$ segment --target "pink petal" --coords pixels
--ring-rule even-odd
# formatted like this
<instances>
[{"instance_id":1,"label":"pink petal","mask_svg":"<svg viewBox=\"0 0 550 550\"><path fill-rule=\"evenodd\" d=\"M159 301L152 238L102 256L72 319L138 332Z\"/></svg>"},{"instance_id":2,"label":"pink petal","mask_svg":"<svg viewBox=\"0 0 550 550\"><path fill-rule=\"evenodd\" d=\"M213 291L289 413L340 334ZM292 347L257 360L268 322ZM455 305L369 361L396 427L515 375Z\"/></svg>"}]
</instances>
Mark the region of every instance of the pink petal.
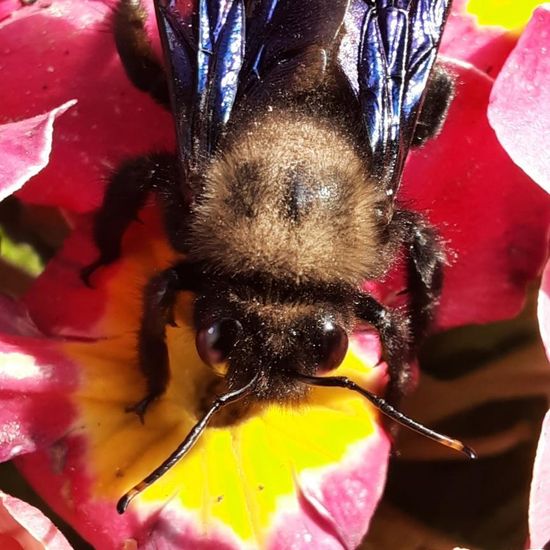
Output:
<instances>
[{"instance_id":1,"label":"pink petal","mask_svg":"<svg viewBox=\"0 0 550 550\"><path fill-rule=\"evenodd\" d=\"M449 65L458 78L458 91L441 135L410 156L399 198L408 207L426 213L427 217L441 232L450 255L451 265L446 269L444 290L437 325L447 328L472 323L485 323L514 316L522 308L527 284L538 276L547 253L546 235L550 220L550 199L510 159L500 145L488 123L486 112L492 80L472 67Z\"/></svg>"},{"instance_id":2,"label":"pink petal","mask_svg":"<svg viewBox=\"0 0 550 550\"><path fill-rule=\"evenodd\" d=\"M468 0L453 0L452 9L444 33L440 50L442 55L472 64L481 71L493 77L498 74L504 62L516 43L517 37L509 31L500 27L479 25L475 16L467 13L467 6Z\"/></svg>"},{"instance_id":3,"label":"pink petal","mask_svg":"<svg viewBox=\"0 0 550 550\"><path fill-rule=\"evenodd\" d=\"M283 550L289 548L297 550L304 550L312 547L329 550L337 548L352 549L358 547L368 527L384 488L390 443L386 434L380 430L375 435L354 448L347 459L337 465L320 472L313 471L307 475L303 474L297 482L301 496L301 506L299 510L280 513L274 520L274 532L268 546L269 550Z\"/></svg>"},{"instance_id":4,"label":"pink petal","mask_svg":"<svg viewBox=\"0 0 550 550\"><path fill-rule=\"evenodd\" d=\"M38 278L24 298L24 303L28 308L32 318L41 331L49 335L55 334L70 337L94 338L103 335L95 331L94 327L106 307L107 296L102 288L87 288L79 277L79 269L92 262L96 253L90 239L91 225L88 220L83 220L81 225L87 226L82 231L76 230L66 240L62 249L50 263L44 273Z\"/></svg>"},{"instance_id":5,"label":"pink petal","mask_svg":"<svg viewBox=\"0 0 550 550\"><path fill-rule=\"evenodd\" d=\"M534 465L534 473L531 488L529 516L530 538L530 543L529 548L536 549L546 547L545 544L550 543L550 412L548 412L544 420Z\"/></svg>"},{"instance_id":6,"label":"pink petal","mask_svg":"<svg viewBox=\"0 0 550 550\"><path fill-rule=\"evenodd\" d=\"M550 361L550 259L545 268L542 278L538 299L538 314L539 326L543 343L545 347L547 355Z\"/></svg>"},{"instance_id":7,"label":"pink petal","mask_svg":"<svg viewBox=\"0 0 550 550\"><path fill-rule=\"evenodd\" d=\"M7 550L17 549L32 550L68 550L72 548L63 535L39 510L20 500L0 492L0 547Z\"/></svg>"},{"instance_id":8,"label":"pink petal","mask_svg":"<svg viewBox=\"0 0 550 550\"><path fill-rule=\"evenodd\" d=\"M94 288L86 287L79 276L79 270L93 261L97 256L97 251L91 241L91 219L80 219L78 227L66 241L63 248L49 264L46 270L33 285L23 300L33 320L41 331L49 335L61 335L65 337L87 338L112 337L121 331L136 330L139 319L133 314L133 306L141 300L139 292L128 292L124 294L124 305L111 297L105 284L111 276L121 270L129 269L129 289L139 288L139 282L153 273L144 273L139 261L133 258L133 264L129 266L124 264L124 259L97 271L93 278ZM123 257L138 254L141 249L148 263L157 257L155 246L160 234L163 235L162 224L158 210L154 207L147 207L138 214L143 223L132 225L123 242ZM107 324L100 322L109 309L116 309L116 318L123 323ZM159 264L153 264L155 269L162 269L164 260L159 259Z\"/></svg>"},{"instance_id":9,"label":"pink petal","mask_svg":"<svg viewBox=\"0 0 550 550\"><path fill-rule=\"evenodd\" d=\"M74 415L73 407L66 392L74 377L66 374L69 370L43 342L26 342L16 346L13 341L8 343L4 342L0 343L0 383L2 387L0 398L2 405L0 413L0 461L4 461L24 453L31 452L46 445L51 444L66 432Z\"/></svg>"},{"instance_id":10,"label":"pink petal","mask_svg":"<svg viewBox=\"0 0 550 550\"><path fill-rule=\"evenodd\" d=\"M2 161L0 165L0 201L21 188L27 181L43 169L48 163L52 145L54 119L76 104L76 100L72 100L44 114L20 121L0 125L0 157Z\"/></svg>"},{"instance_id":11,"label":"pink petal","mask_svg":"<svg viewBox=\"0 0 550 550\"><path fill-rule=\"evenodd\" d=\"M73 367L57 351L55 342L46 340L40 336L23 309L14 305L10 300L0 296L0 325L6 330L0 340L0 462L52 443L65 433L73 417L73 406L69 399L68 392L76 385L76 374ZM19 331L29 336L8 335Z\"/></svg>"},{"instance_id":12,"label":"pink petal","mask_svg":"<svg viewBox=\"0 0 550 550\"><path fill-rule=\"evenodd\" d=\"M47 112L73 98L78 99L78 105L59 121L48 166L30 181L20 193L21 197L30 202L55 205L80 212L92 210L100 203L105 180L122 159L154 150L173 149L173 123L170 114L158 105L146 94L137 90L127 79L116 52L111 27L112 7L100 0L55 0L47 5L40 2L15 12L12 16L0 22L0 50L2 54L2 73L11 75L2 82L2 108L0 122L9 122L33 116L38 112Z\"/></svg>"},{"instance_id":13,"label":"pink petal","mask_svg":"<svg viewBox=\"0 0 550 550\"><path fill-rule=\"evenodd\" d=\"M546 140L550 133L550 7L546 5L537 9L499 75L492 90L489 111L489 119L501 143L513 160L546 191L550 192L550 157L543 148L545 144L540 142Z\"/></svg>"},{"instance_id":14,"label":"pink petal","mask_svg":"<svg viewBox=\"0 0 550 550\"><path fill-rule=\"evenodd\" d=\"M2 0L0 3L0 21L10 16L13 12L22 7L20 0Z\"/></svg>"}]
</instances>

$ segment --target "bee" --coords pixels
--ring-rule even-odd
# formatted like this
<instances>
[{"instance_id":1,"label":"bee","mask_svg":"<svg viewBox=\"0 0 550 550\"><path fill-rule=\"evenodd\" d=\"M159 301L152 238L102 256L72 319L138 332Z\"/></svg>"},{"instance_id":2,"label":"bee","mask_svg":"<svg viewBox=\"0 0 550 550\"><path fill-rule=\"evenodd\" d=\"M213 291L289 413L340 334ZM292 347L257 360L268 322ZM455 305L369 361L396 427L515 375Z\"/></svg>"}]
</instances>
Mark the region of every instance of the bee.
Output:
<instances>
[{"instance_id":1,"label":"bee","mask_svg":"<svg viewBox=\"0 0 550 550\"><path fill-rule=\"evenodd\" d=\"M216 399L182 443L166 461L120 499L116 509L123 514L132 498L161 476L189 451L215 413L230 403L247 398L260 401L297 402L306 399L310 386L344 387L362 394L390 418L473 458L476 454L461 442L439 434L405 416L395 406L409 385L415 351L433 316L442 287L445 251L437 232L420 214L401 207L396 198L409 148L422 143L440 128L453 94L452 79L434 64L451 0L200 0L196 2L154 1L166 71L153 54L144 28L145 14L139 0L122 0L115 12L115 37L120 58L132 83L172 110L177 134L177 153L155 154L127 161L113 174L95 221L94 238L101 255L81 272L86 284L95 270L118 259L122 235L151 192L159 198L171 244L184 258L152 278L145 287L139 342L139 366L147 382L147 395L131 408L143 418L148 406L165 391L170 374L165 334L178 292L193 291L197 351L202 360L224 376L227 392ZM344 377L330 376L346 356L349 336L363 323L378 331L391 378L385 400ZM363 282L381 278L404 255L407 269L408 309L388 308L363 290Z\"/></svg>"}]
</instances>

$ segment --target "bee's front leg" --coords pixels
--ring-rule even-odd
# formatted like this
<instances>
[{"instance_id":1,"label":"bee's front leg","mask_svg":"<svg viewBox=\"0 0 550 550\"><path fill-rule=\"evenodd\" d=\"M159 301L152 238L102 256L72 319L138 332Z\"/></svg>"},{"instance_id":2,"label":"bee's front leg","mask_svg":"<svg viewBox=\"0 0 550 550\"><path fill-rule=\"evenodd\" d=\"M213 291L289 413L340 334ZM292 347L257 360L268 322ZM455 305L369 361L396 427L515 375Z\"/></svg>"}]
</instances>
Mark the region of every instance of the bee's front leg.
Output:
<instances>
[{"instance_id":1,"label":"bee's front leg","mask_svg":"<svg viewBox=\"0 0 550 550\"><path fill-rule=\"evenodd\" d=\"M99 251L99 256L95 261L81 270L81 278L86 285L90 286L90 278L96 270L117 260L121 253L121 244L124 233L132 221L136 221L138 212L144 205L149 193L163 190L163 194L168 193L165 188L173 182L170 192L175 196L173 203L177 202L179 192L175 184L176 178L175 160L172 154L154 154L129 160L120 166L112 176L108 182L102 204L97 213L94 220L93 233L94 241Z\"/></svg>"},{"instance_id":2,"label":"bee's front leg","mask_svg":"<svg viewBox=\"0 0 550 550\"><path fill-rule=\"evenodd\" d=\"M447 259L442 241L436 229L419 214L411 211L402 210L395 213L393 222L398 241L405 245L407 264L407 287L409 298L409 306L411 321L411 331L415 349L419 347L433 323L434 314L442 291L444 270Z\"/></svg>"},{"instance_id":3,"label":"bee's front leg","mask_svg":"<svg viewBox=\"0 0 550 550\"><path fill-rule=\"evenodd\" d=\"M174 325L173 309L178 292L185 290L194 290L195 282L189 264L182 262L161 272L150 280L144 289L143 304L143 310L138 338L138 355L139 367L146 380L146 394L144 398L127 409L128 412L135 412L142 421L148 406L165 392L170 378L169 357L166 342L166 325Z\"/></svg>"},{"instance_id":4,"label":"bee's front leg","mask_svg":"<svg viewBox=\"0 0 550 550\"><path fill-rule=\"evenodd\" d=\"M410 328L410 320L399 311L386 307L375 300L372 296L361 293L356 300L355 313L357 318L368 323L377 330L381 341L383 352L383 357L387 364L390 380L386 394L387 401L393 404L397 404L399 400L406 392L410 384L411 373L410 364L412 357L412 342Z\"/></svg>"}]
</instances>

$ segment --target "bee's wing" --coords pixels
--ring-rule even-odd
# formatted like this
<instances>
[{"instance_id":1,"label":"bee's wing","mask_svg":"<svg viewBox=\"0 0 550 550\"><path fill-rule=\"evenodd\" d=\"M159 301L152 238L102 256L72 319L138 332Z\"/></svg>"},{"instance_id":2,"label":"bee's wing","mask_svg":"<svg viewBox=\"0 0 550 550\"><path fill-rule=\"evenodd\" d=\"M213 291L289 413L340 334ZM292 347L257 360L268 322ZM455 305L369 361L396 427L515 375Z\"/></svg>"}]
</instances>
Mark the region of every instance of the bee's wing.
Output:
<instances>
[{"instance_id":1,"label":"bee's wing","mask_svg":"<svg viewBox=\"0 0 550 550\"><path fill-rule=\"evenodd\" d=\"M244 56L245 17L243 0L155 0L157 19L168 68L171 99L176 125L180 159L185 169L190 172L200 160L209 154L213 147L222 126L227 122L237 93L238 79Z\"/></svg>"},{"instance_id":2,"label":"bee's wing","mask_svg":"<svg viewBox=\"0 0 550 550\"><path fill-rule=\"evenodd\" d=\"M213 150L238 98L251 102L283 89L306 89L312 87L323 74L329 50L334 48L334 42L342 23L350 0L156 0L157 17L170 78L172 104L176 122L181 163L191 173Z\"/></svg>"},{"instance_id":3,"label":"bee's wing","mask_svg":"<svg viewBox=\"0 0 550 550\"><path fill-rule=\"evenodd\" d=\"M335 47L335 40L343 23L349 0L247 0L247 13L246 53L241 78L241 87L239 91L248 101L268 97L281 91L303 91L315 88L323 79L328 60Z\"/></svg>"},{"instance_id":4,"label":"bee's wing","mask_svg":"<svg viewBox=\"0 0 550 550\"><path fill-rule=\"evenodd\" d=\"M340 63L359 99L364 123L370 143L373 165L377 176L383 180L389 192L394 192L399 184L406 156L408 152L419 112L424 98L427 82L436 57L443 29L451 0L353 0L346 19L346 36L342 44L340 55Z\"/></svg>"}]
</instances>

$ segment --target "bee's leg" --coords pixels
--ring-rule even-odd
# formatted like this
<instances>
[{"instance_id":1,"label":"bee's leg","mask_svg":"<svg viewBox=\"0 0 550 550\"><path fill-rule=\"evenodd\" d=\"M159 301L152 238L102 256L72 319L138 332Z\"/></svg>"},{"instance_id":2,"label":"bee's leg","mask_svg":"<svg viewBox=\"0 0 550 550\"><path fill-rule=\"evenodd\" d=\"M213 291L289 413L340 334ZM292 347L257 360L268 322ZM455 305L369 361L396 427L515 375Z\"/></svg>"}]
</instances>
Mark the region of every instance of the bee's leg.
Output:
<instances>
[{"instance_id":1,"label":"bee's leg","mask_svg":"<svg viewBox=\"0 0 550 550\"><path fill-rule=\"evenodd\" d=\"M442 242L436 230L417 213L402 210L395 213L393 222L399 236L399 241L405 244L407 261L407 285L411 323L411 332L415 349L420 345L431 325L437 304L442 290L444 266L446 262L446 256Z\"/></svg>"},{"instance_id":2,"label":"bee's leg","mask_svg":"<svg viewBox=\"0 0 550 550\"><path fill-rule=\"evenodd\" d=\"M153 51L145 26L147 12L143 7L140 0L120 0L114 9L113 29L115 41L118 53L128 78L138 89L150 94L157 103L168 108L170 104L166 74L162 65Z\"/></svg>"},{"instance_id":3,"label":"bee's leg","mask_svg":"<svg viewBox=\"0 0 550 550\"><path fill-rule=\"evenodd\" d=\"M386 397L389 402L396 403L403 396L410 384L411 373L410 364L412 353L410 327L409 319L398 311L385 307L368 294L360 294L356 304L356 309L355 313L358 318L368 323L376 329L379 335L383 350L383 357L388 366L390 380L387 390Z\"/></svg>"},{"instance_id":4,"label":"bee's leg","mask_svg":"<svg viewBox=\"0 0 550 550\"><path fill-rule=\"evenodd\" d=\"M407 392L411 379L411 370L409 365L432 323L435 310L441 293L443 281L443 269L446 262L444 247L436 230L418 214L410 211L397 210L390 225L392 246L401 245L406 246L407 278L407 293L409 297L409 311L407 316L399 310L386 308L368 295L361 295L357 305L356 316L371 324L378 331L384 351L384 358L389 366L390 382L387 399L394 402Z\"/></svg>"},{"instance_id":5,"label":"bee's leg","mask_svg":"<svg viewBox=\"0 0 550 550\"><path fill-rule=\"evenodd\" d=\"M145 288L143 302L143 310L138 339L138 354L139 366L146 380L146 392L145 397L131 407L127 408L127 412L135 412L142 421L146 410L152 401L159 397L165 390L169 380L169 364L168 351L165 340L167 324L172 322L174 305L178 286L178 278L177 271L173 268L169 268L151 279Z\"/></svg>"},{"instance_id":6,"label":"bee's leg","mask_svg":"<svg viewBox=\"0 0 550 550\"><path fill-rule=\"evenodd\" d=\"M150 192L164 190L172 184L175 189L175 160L171 154L156 154L133 159L123 164L112 176L107 186L102 205L95 216L93 232L94 241L99 250L99 256L93 263L81 269L81 277L84 283L90 286L90 276L100 267L111 263L120 257L121 250L121 243L124 232L132 221L136 220L138 211L143 207ZM178 191L174 189L173 194Z\"/></svg>"},{"instance_id":7,"label":"bee's leg","mask_svg":"<svg viewBox=\"0 0 550 550\"><path fill-rule=\"evenodd\" d=\"M182 262L161 272L150 280L144 289L143 308L138 338L138 353L139 367L146 380L146 392L145 397L135 404L127 409L128 412L135 412L142 420L149 405L164 393L170 378L168 350L166 344L166 324L174 325L173 310L177 293L184 290L193 290L195 283L189 264Z\"/></svg>"},{"instance_id":8,"label":"bee's leg","mask_svg":"<svg viewBox=\"0 0 550 550\"><path fill-rule=\"evenodd\" d=\"M419 116L413 137L412 146L417 147L424 145L426 141L436 136L441 130L443 126L451 103L455 94L455 85L453 77L440 65L436 64L428 82L426 94Z\"/></svg>"}]
</instances>

